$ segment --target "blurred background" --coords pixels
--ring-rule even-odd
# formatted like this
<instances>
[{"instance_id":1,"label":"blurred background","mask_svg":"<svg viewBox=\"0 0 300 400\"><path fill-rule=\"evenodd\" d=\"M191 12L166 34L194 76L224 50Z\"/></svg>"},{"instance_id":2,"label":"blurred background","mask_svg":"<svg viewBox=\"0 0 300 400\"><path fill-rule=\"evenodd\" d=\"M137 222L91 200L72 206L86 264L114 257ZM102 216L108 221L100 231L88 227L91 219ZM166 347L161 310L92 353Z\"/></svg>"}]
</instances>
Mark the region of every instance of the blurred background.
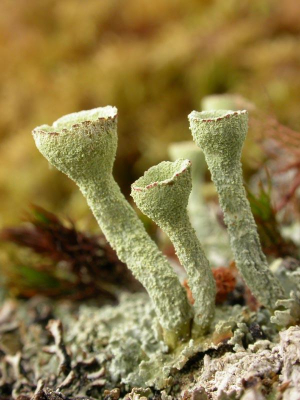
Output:
<instances>
[{"instance_id":1,"label":"blurred background","mask_svg":"<svg viewBox=\"0 0 300 400\"><path fill-rule=\"evenodd\" d=\"M209 94L236 93L245 97L264 113L274 115L282 123L295 130L300 130L299 105L300 81L300 6L299 0L191 0L187 1L171 0L156 1L138 0L83 1L79 0L2 0L0 19L0 56L1 64L0 87L0 166L1 226L16 223L31 202L84 222L87 227L93 223L85 202L72 182L58 171L50 170L48 164L35 147L31 134L33 127L46 123L50 124L64 114L111 104L119 108L119 146L114 175L127 196L131 183L153 164L168 158L167 145L172 142L191 139L186 116L194 109L199 110L201 99ZM264 155L250 147L245 162L246 174L251 172Z\"/></svg>"},{"instance_id":2,"label":"blurred background","mask_svg":"<svg viewBox=\"0 0 300 400\"><path fill-rule=\"evenodd\" d=\"M77 229L99 235L99 228L76 186L66 176L51 168L35 146L30 132L38 125L49 124L65 114L107 105L117 106L119 113L119 144L114 174L124 194L129 198L130 184L151 166L169 158L168 147L174 142L191 140L187 117L192 110L200 110L209 95L233 95L233 107L249 109L250 127L243 154L244 174L252 209L256 219L263 248L270 260L280 257L299 258L300 228L299 220L300 200L300 119L299 114L300 72L300 0L167 0L159 1L137 0L63 0L1 0L0 27L0 228L5 228L0 234L0 280L5 281L13 295L28 298L40 292L54 297L70 295L80 300L98 294L112 298L116 286L132 287L132 280L102 237L86 235ZM227 240L215 190L206 171L203 195L219 225L213 237L201 230L201 234L213 244L212 252L221 251L221 236ZM150 233L163 245L166 239L149 220L142 217ZM174 251L165 247L164 251L174 257ZM31 203L44 208L30 208ZM75 228L66 217L77 223ZM225 258L227 266L232 258ZM222 264L213 261L214 267ZM5 243L13 242L20 247Z\"/></svg>"}]
</instances>

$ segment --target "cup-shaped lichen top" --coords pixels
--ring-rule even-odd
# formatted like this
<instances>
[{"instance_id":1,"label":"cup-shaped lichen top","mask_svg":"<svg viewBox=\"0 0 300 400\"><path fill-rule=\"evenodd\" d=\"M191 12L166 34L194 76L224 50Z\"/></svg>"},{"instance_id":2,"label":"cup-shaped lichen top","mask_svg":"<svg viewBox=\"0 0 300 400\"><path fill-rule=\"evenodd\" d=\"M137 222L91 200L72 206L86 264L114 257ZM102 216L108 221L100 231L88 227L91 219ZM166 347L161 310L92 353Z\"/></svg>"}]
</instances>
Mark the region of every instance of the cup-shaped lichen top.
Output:
<instances>
[{"instance_id":1,"label":"cup-shaped lichen top","mask_svg":"<svg viewBox=\"0 0 300 400\"><path fill-rule=\"evenodd\" d=\"M179 159L175 162L165 161L151 168L140 178L132 185L132 196L137 205L144 213L155 221L162 218L168 221L177 217L181 211L185 212L192 186L191 175L191 163L189 160Z\"/></svg>"},{"instance_id":2,"label":"cup-shaped lichen top","mask_svg":"<svg viewBox=\"0 0 300 400\"><path fill-rule=\"evenodd\" d=\"M233 164L240 163L241 152L248 128L248 114L246 110L240 111L216 110L218 111L208 111L198 112L194 111L189 115L189 119L192 133L194 140L199 147L204 151L206 158L211 157L217 162L224 164Z\"/></svg>"},{"instance_id":3,"label":"cup-shaped lichen top","mask_svg":"<svg viewBox=\"0 0 300 400\"><path fill-rule=\"evenodd\" d=\"M67 175L76 182L87 181L92 176L97 176L97 180L105 177L111 175L117 147L117 108L109 106L101 108L97 108L92 110L69 114L57 120L52 126L44 125L38 127L34 129L33 134L37 147L47 160L59 170Z\"/></svg>"},{"instance_id":4,"label":"cup-shaped lichen top","mask_svg":"<svg viewBox=\"0 0 300 400\"><path fill-rule=\"evenodd\" d=\"M201 107L202 111L223 110L240 110L245 109L251 111L255 109L255 105L243 97L237 94L230 94L221 94L205 96L201 102Z\"/></svg>"},{"instance_id":5,"label":"cup-shaped lichen top","mask_svg":"<svg viewBox=\"0 0 300 400\"><path fill-rule=\"evenodd\" d=\"M169 154L172 161L179 159L186 159L190 160L192 164L192 168L191 172L193 177L198 180L203 180L205 173L207 170L207 166L204 155L201 149L192 141L183 141L181 142L176 142L171 144L168 149Z\"/></svg>"}]
</instances>

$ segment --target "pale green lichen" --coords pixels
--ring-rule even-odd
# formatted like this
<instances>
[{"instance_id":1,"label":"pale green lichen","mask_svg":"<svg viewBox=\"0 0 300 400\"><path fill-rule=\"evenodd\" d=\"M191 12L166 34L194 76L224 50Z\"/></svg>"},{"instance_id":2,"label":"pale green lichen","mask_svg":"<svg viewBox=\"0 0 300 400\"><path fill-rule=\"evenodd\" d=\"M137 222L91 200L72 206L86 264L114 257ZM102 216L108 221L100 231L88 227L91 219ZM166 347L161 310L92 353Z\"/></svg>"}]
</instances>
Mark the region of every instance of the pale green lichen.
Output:
<instances>
[{"instance_id":1,"label":"pale green lichen","mask_svg":"<svg viewBox=\"0 0 300 400\"><path fill-rule=\"evenodd\" d=\"M299 364L300 356L300 331L299 326L295 326L288 329L280 333L280 354L282 358L283 366L281 373L281 382L287 383L286 388L283 393L282 400L291 400L300 398L300 362Z\"/></svg>"},{"instance_id":2,"label":"pale green lichen","mask_svg":"<svg viewBox=\"0 0 300 400\"><path fill-rule=\"evenodd\" d=\"M191 315L191 309L184 290L181 285L177 276L165 258L146 232L142 223L137 216L122 194L119 187L113 178L112 172L117 146L117 109L113 107L108 107L75 113L62 117L51 126L45 125L35 128L33 134L37 146L40 151L49 162L76 182L86 199L107 239L116 251L120 260L126 263L133 272L135 276L146 288L152 301L162 327L165 340L171 347L175 347L178 338L185 338L189 334Z\"/></svg>"},{"instance_id":3,"label":"pale green lichen","mask_svg":"<svg viewBox=\"0 0 300 400\"><path fill-rule=\"evenodd\" d=\"M198 236L199 240L206 239L209 233L208 230L211 225L211 221L208 215L207 206L205 203L203 193L204 178L207 170L207 166L203 152L199 148L193 141L186 141L184 142L172 143L168 149L171 160L175 161L178 159L189 159L192 163L192 167L191 171L192 179L192 188L188 203L188 210L192 224Z\"/></svg>"},{"instance_id":4,"label":"pale green lichen","mask_svg":"<svg viewBox=\"0 0 300 400\"><path fill-rule=\"evenodd\" d=\"M119 296L118 304L99 307L91 304L81 304L79 309L68 303L54 302L47 299L34 299L30 302L13 303L14 307L5 308L14 314L14 326L19 324L21 329L12 329L9 323L1 334L1 350L3 342L2 337L4 333L11 350L1 359L0 366L3 381L14 382L13 397L16 398L22 394L29 396L28 390L35 391L36 385L50 389L60 397L73 398L74 394L83 398L108 399L107 389L113 393L113 389L121 388L121 398L128 399L125 393L132 390L132 394L151 394L148 388L150 386L155 396L170 400L177 399L198 399L199 389L203 388L211 400L229 399L233 391L237 392L235 399L240 399L246 385L252 387L253 383L268 393L272 387L275 391L280 385L289 383L284 399L300 398L299 371L299 327L293 327L279 334L274 331L270 322L270 314L265 308L251 313L247 307L236 306L218 306L212 324L212 333L181 344L170 354L167 347L159 338L155 328L159 323L156 313L146 293L124 293ZM71 372L67 375L57 373L61 364L59 348L66 347L67 354L71 356ZM53 325L59 330L50 329L52 339L45 333L44 322L50 311L55 320ZM253 329L253 324L265 334L262 340L258 338ZM164 389L171 397L165 397L155 389ZM53 342L58 332L59 349ZM18 341L22 355L15 348ZM233 353L233 345L238 351Z\"/></svg>"},{"instance_id":5,"label":"pale green lichen","mask_svg":"<svg viewBox=\"0 0 300 400\"><path fill-rule=\"evenodd\" d=\"M191 171L192 177L192 189L188 204L188 210L192 225L196 232L198 238L201 242L203 247L211 262L216 265L222 265L230 260L230 249L228 237L224 228L219 223L213 209L209 208L204 196L205 176L208 170L203 151L192 141L185 141L183 142L175 142L170 145L168 150L171 160L174 161L180 158L189 159L192 163L192 167Z\"/></svg>"},{"instance_id":6,"label":"pale green lichen","mask_svg":"<svg viewBox=\"0 0 300 400\"><path fill-rule=\"evenodd\" d=\"M245 109L249 111L255 109L255 105L240 95L236 94L231 94L227 93L225 94L218 94L206 96L201 100L201 107L202 111L223 110L232 110L236 111L238 110Z\"/></svg>"},{"instance_id":7,"label":"pale green lichen","mask_svg":"<svg viewBox=\"0 0 300 400\"><path fill-rule=\"evenodd\" d=\"M190 126L195 143L203 150L214 183L218 192L220 204L223 211L230 238L230 242L238 268L252 292L262 304L274 310L276 301L283 297L283 290L277 280L269 270L266 258L262 251L256 226L245 191L243 184L242 171L240 159L242 148L247 132L248 120L247 111L237 111L219 110L208 112L192 112L189 116Z\"/></svg>"},{"instance_id":8,"label":"pale green lichen","mask_svg":"<svg viewBox=\"0 0 300 400\"><path fill-rule=\"evenodd\" d=\"M212 333L180 344L173 353L168 353L166 345L160 341L155 328L159 322L152 305L144 293L133 294L123 293L120 297L118 306L106 306L101 308L86 306L81 306L78 319L75 323L65 322L73 328L66 331L66 342L70 347L71 352L79 358L87 355L91 357L95 356L100 364L105 366L111 381L115 383L120 382L133 386L150 386L159 389L166 388L173 385L176 380L175 374L182 370L191 358L200 353L204 353L211 349L217 349L223 346L223 339L233 334L239 322L243 322L246 314L241 306L237 305L233 307L222 307L217 309L212 324Z\"/></svg>"},{"instance_id":9,"label":"pale green lichen","mask_svg":"<svg viewBox=\"0 0 300 400\"><path fill-rule=\"evenodd\" d=\"M295 265L292 263L286 267L280 258L277 266L273 265L273 269L275 274L277 275L285 290L285 293L287 298L278 300L277 304L278 310L276 310L271 318L271 322L277 325L278 328L287 327L294 325L299 324L300 320L300 271L299 266L297 261L295 260ZM288 268L295 268L295 270L288 270Z\"/></svg>"},{"instance_id":10,"label":"pale green lichen","mask_svg":"<svg viewBox=\"0 0 300 400\"><path fill-rule=\"evenodd\" d=\"M174 162L163 162L151 168L140 178L132 185L132 190L131 194L135 202L140 209L144 213L160 226L163 231L167 234L174 245L176 252L181 263L186 270L188 277L188 283L195 301L194 306L195 313L193 330L196 335L203 332L208 329L214 314L215 298L215 282L207 259L194 230L191 225L187 212L187 205L192 186L191 173L191 162L188 160L179 159Z\"/></svg>"}]
</instances>

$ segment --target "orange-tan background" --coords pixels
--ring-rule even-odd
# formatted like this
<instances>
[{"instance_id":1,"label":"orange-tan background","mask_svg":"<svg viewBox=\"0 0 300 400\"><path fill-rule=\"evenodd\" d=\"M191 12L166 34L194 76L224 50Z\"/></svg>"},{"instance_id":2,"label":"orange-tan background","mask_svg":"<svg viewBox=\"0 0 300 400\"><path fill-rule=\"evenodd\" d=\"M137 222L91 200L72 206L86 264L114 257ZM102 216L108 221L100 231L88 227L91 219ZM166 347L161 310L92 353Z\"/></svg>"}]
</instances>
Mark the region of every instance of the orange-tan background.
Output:
<instances>
[{"instance_id":1,"label":"orange-tan background","mask_svg":"<svg viewBox=\"0 0 300 400\"><path fill-rule=\"evenodd\" d=\"M55 170L50 170L46 162L36 149L30 133L35 126L53 121L64 114L110 104L119 108L119 147L115 173L124 193L128 194L130 183L143 173L145 169L167 157L167 144L173 141L190 139L186 115L193 109L198 109L203 96L216 93L239 93L266 111L272 111L280 121L295 129L300 129L300 0L164 0L160 1L136 0L1 0L0 27L0 61L1 65L0 86L0 196L1 206L0 226L16 223L30 203L36 203L52 211L59 211L76 220L83 217L90 221L85 203L72 182Z\"/></svg>"}]
</instances>

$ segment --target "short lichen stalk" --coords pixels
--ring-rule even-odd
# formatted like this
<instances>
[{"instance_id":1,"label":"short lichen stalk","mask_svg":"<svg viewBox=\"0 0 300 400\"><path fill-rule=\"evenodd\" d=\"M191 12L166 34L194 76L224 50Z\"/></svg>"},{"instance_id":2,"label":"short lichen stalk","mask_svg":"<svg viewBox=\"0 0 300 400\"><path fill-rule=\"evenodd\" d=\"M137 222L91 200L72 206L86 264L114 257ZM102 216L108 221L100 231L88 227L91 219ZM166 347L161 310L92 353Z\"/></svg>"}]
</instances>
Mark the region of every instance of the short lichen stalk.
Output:
<instances>
[{"instance_id":1,"label":"short lichen stalk","mask_svg":"<svg viewBox=\"0 0 300 400\"><path fill-rule=\"evenodd\" d=\"M132 195L138 207L149 217L153 219L169 237L173 244L179 259L181 263L186 270L188 278L188 283L195 301L194 306L195 315L194 318L193 331L194 337L202 334L207 330L214 315L215 299L216 292L214 279L208 261L192 227L187 212L187 208L188 200L192 185L191 180L191 161L180 159L175 162L163 162L156 166L151 168L139 179L132 186Z\"/></svg>"},{"instance_id":2,"label":"short lichen stalk","mask_svg":"<svg viewBox=\"0 0 300 400\"><path fill-rule=\"evenodd\" d=\"M117 110L111 106L83 112L71 114L60 119L51 126L44 125L35 129L33 133L37 147L49 162L76 182L86 199L107 239L116 251L121 261L125 262L137 278L146 288L153 303L164 333L164 337L169 347L175 347L177 339L188 337L191 314L191 310L185 294L177 276L165 258L146 232L141 222L122 194L112 175L112 171L117 147Z\"/></svg>"},{"instance_id":3,"label":"short lichen stalk","mask_svg":"<svg viewBox=\"0 0 300 400\"><path fill-rule=\"evenodd\" d=\"M209 112L192 112L189 117L192 134L195 141L203 151L214 183L218 192L221 207L224 213L224 219L229 231L231 245L237 265L248 286L262 305L274 310L276 301L283 296L283 291L279 283L269 270L266 258L262 251L256 226L245 191L243 184L242 172L240 160L242 148L247 132L247 111L239 111L235 112L222 110Z\"/></svg>"},{"instance_id":4,"label":"short lichen stalk","mask_svg":"<svg viewBox=\"0 0 300 400\"><path fill-rule=\"evenodd\" d=\"M216 216L209 207L204 197L205 176L207 172L207 165L203 151L192 141L178 142L172 143L169 148L169 154L172 162L180 158L189 159L192 163L191 176L192 174L192 190L189 198L188 207L188 211L191 222L202 245L211 262L217 265L228 262L230 255L230 248L228 238L225 229L218 223Z\"/></svg>"},{"instance_id":5,"label":"short lichen stalk","mask_svg":"<svg viewBox=\"0 0 300 400\"><path fill-rule=\"evenodd\" d=\"M208 215L207 207L204 203L203 188L204 182L204 178L207 168L203 152L197 147L193 141L185 142L172 143L169 148L169 154L172 161L175 161L180 158L189 159L192 163L192 188L188 204L188 211L191 218L192 224L196 231L197 235L200 240L208 236L208 230L211 226L211 222Z\"/></svg>"}]
</instances>

